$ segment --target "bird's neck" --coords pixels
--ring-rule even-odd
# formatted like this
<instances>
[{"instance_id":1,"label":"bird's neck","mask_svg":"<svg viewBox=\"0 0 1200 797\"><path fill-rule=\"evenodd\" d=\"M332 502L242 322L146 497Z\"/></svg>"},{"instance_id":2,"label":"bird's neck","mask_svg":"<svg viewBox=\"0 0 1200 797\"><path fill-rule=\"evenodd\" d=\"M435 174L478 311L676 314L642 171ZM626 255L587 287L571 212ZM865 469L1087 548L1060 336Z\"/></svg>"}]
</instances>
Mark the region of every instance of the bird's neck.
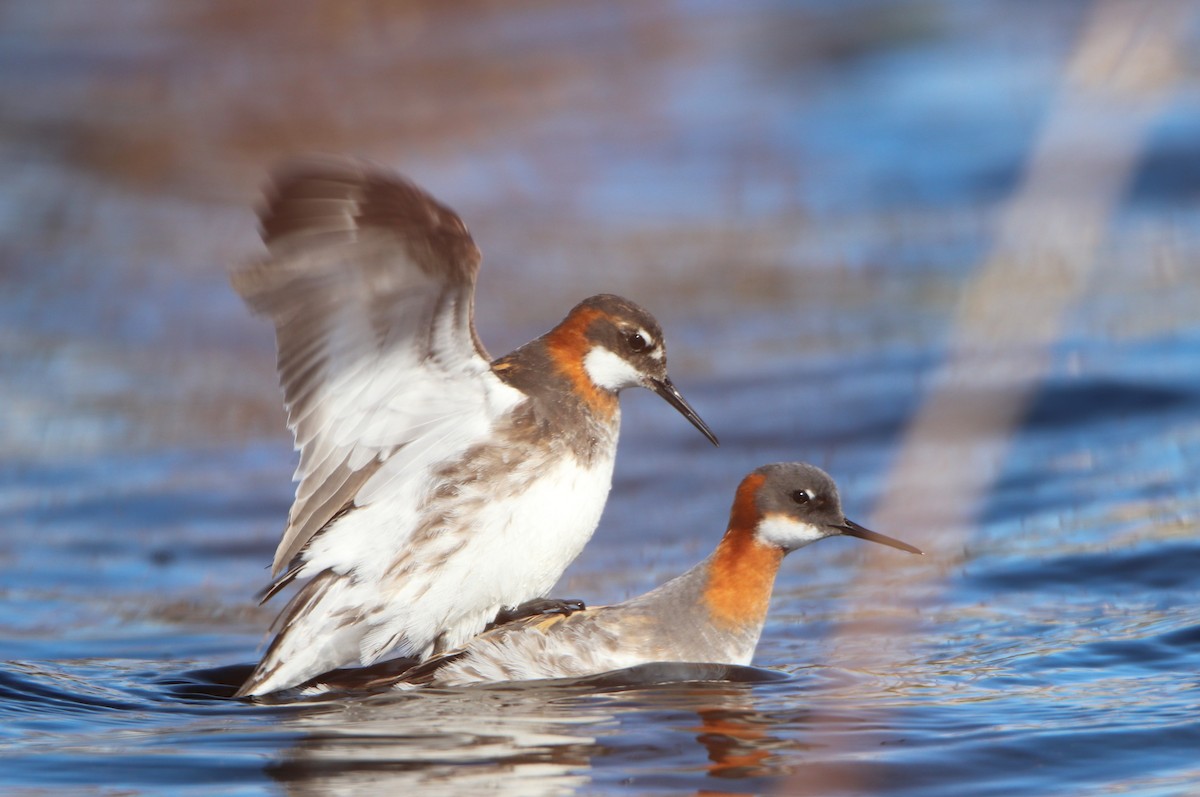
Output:
<instances>
[{"instance_id":1,"label":"bird's neck","mask_svg":"<svg viewBox=\"0 0 1200 797\"><path fill-rule=\"evenodd\" d=\"M545 335L492 362L493 373L504 382L528 396L528 400L514 416L513 422L536 431L536 439L546 444L566 446L582 464L588 467L597 466L611 470L620 423L619 407L614 396L611 406L598 413L566 376L558 372L547 344Z\"/></svg>"},{"instance_id":2,"label":"bird's neck","mask_svg":"<svg viewBox=\"0 0 1200 797\"><path fill-rule=\"evenodd\" d=\"M584 358L592 345L587 336L588 327L600 315L598 311L585 308L576 310L556 327L534 341L495 361L492 365L494 371L504 381L530 395L542 395L559 402L564 395L575 398L592 416L602 420L614 419L619 407L617 393L597 386L588 374L584 364Z\"/></svg>"},{"instance_id":3,"label":"bird's neck","mask_svg":"<svg viewBox=\"0 0 1200 797\"><path fill-rule=\"evenodd\" d=\"M729 629L761 629L765 622L774 581L784 554L782 549L758 540L754 532L759 513L754 505L755 492L760 485L751 476L739 489L731 515L729 527L707 564L707 576L703 594L703 601L714 624Z\"/></svg>"}]
</instances>

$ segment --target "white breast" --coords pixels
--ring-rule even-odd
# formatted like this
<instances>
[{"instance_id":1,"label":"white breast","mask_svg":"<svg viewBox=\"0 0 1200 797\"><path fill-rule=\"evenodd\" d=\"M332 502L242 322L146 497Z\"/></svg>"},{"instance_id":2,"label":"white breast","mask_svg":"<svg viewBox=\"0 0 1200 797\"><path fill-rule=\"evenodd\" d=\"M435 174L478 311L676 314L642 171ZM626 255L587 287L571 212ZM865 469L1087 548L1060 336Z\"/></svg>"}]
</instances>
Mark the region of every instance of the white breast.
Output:
<instances>
[{"instance_id":1,"label":"white breast","mask_svg":"<svg viewBox=\"0 0 1200 797\"><path fill-rule=\"evenodd\" d=\"M386 540L386 521L412 512L402 503L410 491L402 490L348 515L342 523L359 525L356 536L363 543L364 532L374 527L376 554L373 561L363 563L351 608L365 620L359 659L369 663L400 643L398 652L427 655L436 641L442 649L459 646L476 634L501 610L547 594L587 543L599 522L611 485L615 452L594 458L589 468L561 450L514 461L506 478L464 484L455 498L453 514L446 518L433 538L422 542L407 571L396 568L395 550Z\"/></svg>"},{"instance_id":2,"label":"white breast","mask_svg":"<svg viewBox=\"0 0 1200 797\"><path fill-rule=\"evenodd\" d=\"M488 506L461 557L455 557L444 583L455 587L445 591L446 643L455 648L476 634L504 606L512 606L549 593L567 566L579 555L597 526L610 490L614 457L599 457L589 469L568 456L550 464L525 492L510 498L496 497ZM461 608L478 607L456 620Z\"/></svg>"}]
</instances>

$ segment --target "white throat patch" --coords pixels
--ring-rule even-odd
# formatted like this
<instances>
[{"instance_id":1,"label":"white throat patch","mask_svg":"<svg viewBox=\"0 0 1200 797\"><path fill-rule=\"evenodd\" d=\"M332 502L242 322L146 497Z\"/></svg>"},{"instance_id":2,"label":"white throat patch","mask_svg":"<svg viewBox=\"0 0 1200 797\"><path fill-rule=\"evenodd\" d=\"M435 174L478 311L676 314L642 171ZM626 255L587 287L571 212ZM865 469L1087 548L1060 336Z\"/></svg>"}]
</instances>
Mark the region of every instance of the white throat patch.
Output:
<instances>
[{"instance_id":1,"label":"white throat patch","mask_svg":"<svg viewBox=\"0 0 1200 797\"><path fill-rule=\"evenodd\" d=\"M615 392L625 388L641 385L644 377L633 365L604 347L594 346L583 359L584 368L591 381L598 387Z\"/></svg>"},{"instance_id":2,"label":"white throat patch","mask_svg":"<svg viewBox=\"0 0 1200 797\"><path fill-rule=\"evenodd\" d=\"M811 524L802 522L782 514L769 514L758 523L756 535L762 541L790 551L831 535L830 530Z\"/></svg>"}]
</instances>

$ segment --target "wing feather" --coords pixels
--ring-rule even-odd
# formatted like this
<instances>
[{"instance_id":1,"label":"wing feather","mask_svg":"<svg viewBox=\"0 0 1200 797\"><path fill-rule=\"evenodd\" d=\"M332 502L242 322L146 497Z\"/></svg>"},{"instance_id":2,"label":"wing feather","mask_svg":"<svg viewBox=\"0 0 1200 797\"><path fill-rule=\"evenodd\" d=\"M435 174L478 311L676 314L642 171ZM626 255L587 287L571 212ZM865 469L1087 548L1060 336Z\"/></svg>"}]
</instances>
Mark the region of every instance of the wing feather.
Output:
<instances>
[{"instance_id":1,"label":"wing feather","mask_svg":"<svg viewBox=\"0 0 1200 797\"><path fill-rule=\"evenodd\" d=\"M456 214L411 183L350 159L307 159L278 171L259 218L269 257L233 272L231 282L254 312L268 316L275 324L279 373L289 425L300 453L296 497L273 563L277 574L338 514L354 504L362 488L393 453L428 434L444 434L448 415L477 411L498 384L473 322L474 286L481 257L465 225Z\"/></svg>"}]
</instances>

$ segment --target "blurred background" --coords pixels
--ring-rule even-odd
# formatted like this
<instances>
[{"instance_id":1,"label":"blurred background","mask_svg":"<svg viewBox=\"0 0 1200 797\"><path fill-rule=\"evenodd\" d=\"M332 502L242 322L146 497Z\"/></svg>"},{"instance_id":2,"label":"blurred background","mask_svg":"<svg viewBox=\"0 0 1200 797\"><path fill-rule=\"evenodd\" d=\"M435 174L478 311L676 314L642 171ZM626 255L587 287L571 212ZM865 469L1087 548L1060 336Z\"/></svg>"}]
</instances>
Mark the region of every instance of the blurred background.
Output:
<instances>
[{"instance_id":1,"label":"blurred background","mask_svg":"<svg viewBox=\"0 0 1200 797\"><path fill-rule=\"evenodd\" d=\"M1197 462L1200 443L1200 11L1187 0L883 0L767 2L540 2L72 3L52 0L0 4L0 661L0 745L12 786L119 784L133 791L193 787L217 758L232 767L203 789L360 783L361 769L341 747L323 767L289 769L312 716L290 713L298 728L244 741L277 721L242 707L215 709L165 743L174 698L144 687L165 673L252 660L276 605L254 606L291 498L292 445L284 427L269 324L248 314L225 279L228 266L262 255L253 212L269 169L285 157L314 152L360 155L411 177L461 214L485 254L476 303L480 335L496 356L543 332L589 293L619 292L649 307L665 326L674 381L723 440L719 453L654 397L629 395L614 491L598 534L557 591L597 603L633 596L690 566L717 542L738 477L764 461L805 459L837 477L849 516L927 549L921 562L835 540L787 561L757 663L792 673L798 680L737 694L715 714L653 703L607 704L586 738L560 727L535 741L544 770L524 769L528 727L468 760L503 784L603 791L720 788L961 794L967 780L1003 793L1181 793L1196 777L1195 672L1200 660ZM412 740L375 753L402 783L460 787L458 768L422 769ZM150 749L96 747L94 736L128 723ZM76 713L82 704L140 708L142 721ZM143 766L170 745L174 775Z\"/></svg>"}]
</instances>

